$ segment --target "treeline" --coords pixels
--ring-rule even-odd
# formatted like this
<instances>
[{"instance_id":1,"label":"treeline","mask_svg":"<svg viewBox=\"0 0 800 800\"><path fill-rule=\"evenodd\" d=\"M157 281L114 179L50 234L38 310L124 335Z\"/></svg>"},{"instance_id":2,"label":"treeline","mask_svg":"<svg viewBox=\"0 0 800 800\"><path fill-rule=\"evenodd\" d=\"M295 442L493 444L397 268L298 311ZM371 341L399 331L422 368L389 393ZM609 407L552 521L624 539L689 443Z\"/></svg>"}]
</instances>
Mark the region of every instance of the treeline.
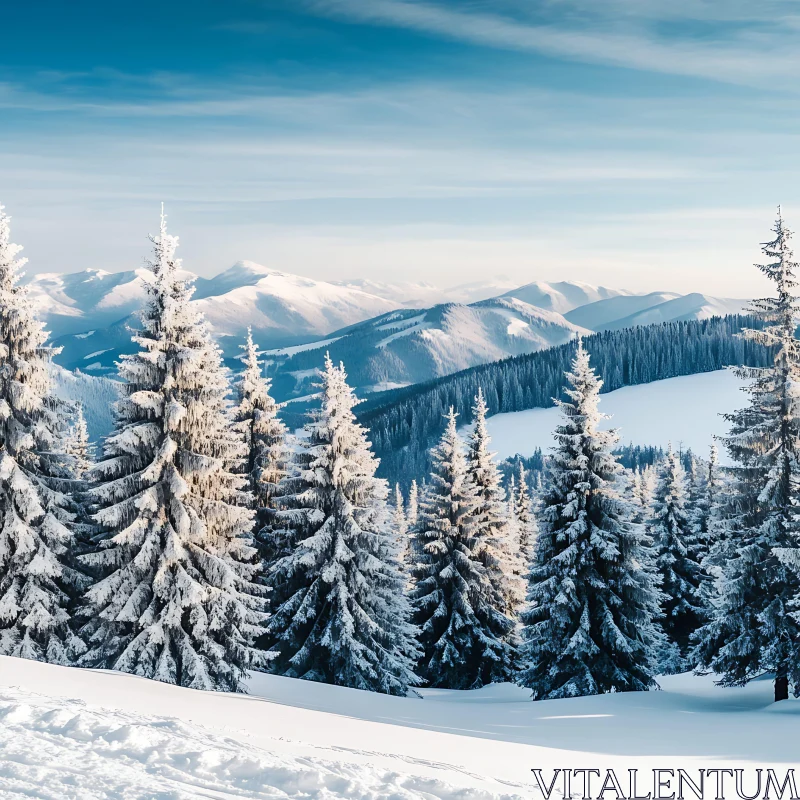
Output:
<instances>
[{"instance_id":1,"label":"treeline","mask_svg":"<svg viewBox=\"0 0 800 800\"><path fill-rule=\"evenodd\" d=\"M451 406L455 409L460 424L471 422L471 405L479 388L485 397L489 415L553 406L553 399L561 395L564 375L575 352L573 343L480 366L423 384L383 393L364 401L357 409L358 419L371 430L373 446L381 461L379 475L407 486L412 478L421 479L430 469L429 448L444 428L444 418ZM737 335L745 327L760 327L760 320L740 315L721 318L672 322L599 333L584 338L584 346L603 383L602 392L663 379L717 370L731 365L764 366L772 360L770 350L763 345Z\"/></svg>"}]
</instances>

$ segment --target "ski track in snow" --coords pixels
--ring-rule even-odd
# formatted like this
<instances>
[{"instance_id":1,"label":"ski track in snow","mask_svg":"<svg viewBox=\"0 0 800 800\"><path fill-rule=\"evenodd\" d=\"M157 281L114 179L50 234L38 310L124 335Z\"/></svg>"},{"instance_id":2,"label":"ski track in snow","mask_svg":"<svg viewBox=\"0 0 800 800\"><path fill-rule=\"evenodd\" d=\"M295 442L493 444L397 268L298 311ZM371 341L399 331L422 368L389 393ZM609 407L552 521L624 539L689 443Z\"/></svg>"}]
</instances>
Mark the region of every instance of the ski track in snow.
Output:
<instances>
[{"instance_id":1,"label":"ski track in snow","mask_svg":"<svg viewBox=\"0 0 800 800\"><path fill-rule=\"evenodd\" d=\"M180 800L194 798L359 798L363 800L382 798L440 798L444 800L478 800L521 795L501 795L474 789L459 788L428 777L322 758L282 755L257 748L177 719L90 708L81 700L56 700L12 687L0 692L0 797L35 797L47 800L149 799ZM458 768L430 761L425 766L437 766L451 773ZM330 748L365 755L370 754L345 748ZM400 759L413 764L413 759Z\"/></svg>"}]
</instances>

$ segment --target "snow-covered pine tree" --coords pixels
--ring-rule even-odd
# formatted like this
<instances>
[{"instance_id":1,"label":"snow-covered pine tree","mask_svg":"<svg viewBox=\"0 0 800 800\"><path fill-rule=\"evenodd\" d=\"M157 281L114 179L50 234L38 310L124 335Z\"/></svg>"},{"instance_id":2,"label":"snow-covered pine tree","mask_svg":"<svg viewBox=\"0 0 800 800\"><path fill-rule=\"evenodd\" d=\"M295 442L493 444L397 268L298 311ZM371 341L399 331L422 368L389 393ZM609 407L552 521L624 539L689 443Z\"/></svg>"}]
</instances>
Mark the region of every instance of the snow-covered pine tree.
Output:
<instances>
[{"instance_id":1,"label":"snow-covered pine tree","mask_svg":"<svg viewBox=\"0 0 800 800\"><path fill-rule=\"evenodd\" d=\"M393 513L395 530L401 543L405 542L408 527L408 523L404 508L404 498L399 483L396 483L394 494L394 509Z\"/></svg>"},{"instance_id":2,"label":"snow-covered pine tree","mask_svg":"<svg viewBox=\"0 0 800 800\"><path fill-rule=\"evenodd\" d=\"M722 575L722 567L726 558L727 543L725 539L725 526L720 517L720 507L723 501L724 474L720 468L718 450L716 444L711 444L709 451L709 457L702 474L702 490L698 499L695 516L692 521L695 528L696 535L701 538L705 546L705 555L701 564L708 578L701 586L701 597L710 619L714 614L714 604L717 591L717 583Z\"/></svg>"},{"instance_id":3,"label":"snow-covered pine tree","mask_svg":"<svg viewBox=\"0 0 800 800\"><path fill-rule=\"evenodd\" d=\"M649 489L644 471L640 468L636 468L633 472L631 479L631 492L634 511L633 521L637 523L643 523L649 516L650 508L652 501L652 494Z\"/></svg>"},{"instance_id":4,"label":"snow-covered pine tree","mask_svg":"<svg viewBox=\"0 0 800 800\"><path fill-rule=\"evenodd\" d=\"M277 653L270 670L283 675L402 696L419 681L412 672L418 651L415 628L410 622L411 609L405 594L405 577L400 569L401 547L388 504L387 482L374 476L379 465L371 450L366 430L356 422L353 408L357 402L342 366L335 367L327 355L321 388L321 407L305 426L306 436L301 438L295 467L276 499L276 523L272 527L272 550L280 555L270 566L269 578L273 615L268 623L267 645Z\"/></svg>"},{"instance_id":5,"label":"snow-covered pine tree","mask_svg":"<svg viewBox=\"0 0 800 800\"><path fill-rule=\"evenodd\" d=\"M705 620L705 610L701 594L701 586L705 578L700 562L704 551L687 515L686 508L687 497L686 476L679 457L670 444L662 467L659 481L654 494L652 518L647 523L656 551L656 565L661 578L661 589L664 594L661 625L669 641L678 647L679 658L672 660L664 671L681 672L693 666L686 661L691 637Z\"/></svg>"},{"instance_id":6,"label":"snow-covered pine tree","mask_svg":"<svg viewBox=\"0 0 800 800\"><path fill-rule=\"evenodd\" d=\"M720 484L720 480L717 447L712 444L710 450L708 462L698 458L693 458L693 464L694 468L690 476L691 483L689 493L689 517L693 533L697 540L702 563L706 560L713 536L713 516Z\"/></svg>"},{"instance_id":7,"label":"snow-covered pine tree","mask_svg":"<svg viewBox=\"0 0 800 800\"><path fill-rule=\"evenodd\" d=\"M396 482L394 496L393 524L396 535L400 544L401 560L401 566L408 579L410 576L409 570L414 558L413 545L413 532L410 527L404 507L404 501L402 491L399 484Z\"/></svg>"},{"instance_id":8,"label":"snow-covered pine tree","mask_svg":"<svg viewBox=\"0 0 800 800\"><path fill-rule=\"evenodd\" d=\"M536 538L538 530L534 508L534 502L527 484L527 474L524 466L520 460L518 474L518 479L512 487L513 503L513 508L519 529L519 540L521 556L526 567L526 572L534 551Z\"/></svg>"},{"instance_id":9,"label":"snow-covered pine tree","mask_svg":"<svg viewBox=\"0 0 800 800\"><path fill-rule=\"evenodd\" d=\"M134 337L140 351L121 358L120 375L126 383L126 396L118 403L116 428L105 444L103 456L90 472L97 483L89 491L98 508L94 517L100 528L96 551L81 558L99 577L85 595L80 612L89 649L81 661L83 665L118 670L192 688L241 691L247 669L266 666L266 655L252 646L267 616L265 590L255 582L259 568L249 532L253 516L241 494L246 480L226 468L244 455L240 440L230 428L226 396L228 388L219 353L200 314L190 304L192 286L181 277L175 253L177 238L168 234L163 210L159 235L151 238L155 249L140 330Z\"/></svg>"},{"instance_id":10,"label":"snow-covered pine tree","mask_svg":"<svg viewBox=\"0 0 800 800\"><path fill-rule=\"evenodd\" d=\"M516 490L515 479L512 473L509 482L506 503L506 524L510 540L515 542L519 545L522 538L520 530L520 525L516 510ZM522 551L520 546L520 558L522 555Z\"/></svg>"},{"instance_id":11,"label":"snow-covered pine tree","mask_svg":"<svg viewBox=\"0 0 800 800\"><path fill-rule=\"evenodd\" d=\"M523 560L517 526L510 526L507 514L508 506L501 483L500 473L493 454L490 450L490 438L486 421L487 406L480 387L473 405L473 427L467 443L467 476L477 490L478 503L474 512L475 534L475 550L496 593L494 604L511 619L515 619L525 599L525 582L526 564ZM509 671L497 673L493 678L499 682L510 680L513 674Z\"/></svg>"},{"instance_id":12,"label":"snow-covered pine tree","mask_svg":"<svg viewBox=\"0 0 800 800\"><path fill-rule=\"evenodd\" d=\"M240 359L244 365L235 386L236 405L233 410L234 429L239 433L245 443L245 454L243 468L255 513L255 523L253 528L257 541L263 545L267 535L264 529L269 524L274 496L278 490L278 485L285 474L288 459L287 432L284 424L278 417L278 406L270 394L271 382L264 376L259 352L253 341L252 332L248 327L247 338L241 348L244 352Z\"/></svg>"},{"instance_id":13,"label":"snow-covered pine tree","mask_svg":"<svg viewBox=\"0 0 800 800\"><path fill-rule=\"evenodd\" d=\"M525 543L530 541L529 533L531 527L521 523L516 513L516 499L513 493L513 477L505 505L505 523L507 540L515 547L514 558L510 565L513 572L513 586L514 593L509 609L509 614L516 622L513 642L518 655L521 644L519 637L519 617L525 606L527 594L527 583L532 555L532 545ZM519 658L517 658L516 671L520 668ZM516 676L512 676L509 680L514 680Z\"/></svg>"},{"instance_id":14,"label":"snow-covered pine tree","mask_svg":"<svg viewBox=\"0 0 800 800\"><path fill-rule=\"evenodd\" d=\"M744 338L774 349L774 364L764 368L738 368L735 373L749 381L750 403L744 408L727 416L732 432L722 440L736 466L731 469L732 483L723 512L726 530L723 535L724 553L715 552L713 556L722 565L713 617L698 634L697 661L720 674L722 685L742 685L767 671L775 674L774 693L776 701L787 699L791 683L796 693L800 687L800 627L794 605L800 589L798 547L798 449L800 437L800 410L797 403L800 380L800 345L794 333L800 307L796 293L796 264L790 245L791 234L779 213L774 229L775 238L761 247L769 263L755 266L776 286L776 296L753 301L750 312L765 324L762 330L743 330Z\"/></svg>"},{"instance_id":15,"label":"snow-covered pine tree","mask_svg":"<svg viewBox=\"0 0 800 800\"><path fill-rule=\"evenodd\" d=\"M417 524L418 510L418 488L416 480L412 479L409 491L408 498L406 516L407 521L410 528L414 528Z\"/></svg>"},{"instance_id":16,"label":"snow-covered pine tree","mask_svg":"<svg viewBox=\"0 0 800 800\"><path fill-rule=\"evenodd\" d=\"M75 477L82 481L94 461L95 455L95 447L89 440L88 428L81 403L77 403L74 410L65 443L64 451L73 459Z\"/></svg>"},{"instance_id":17,"label":"snow-covered pine tree","mask_svg":"<svg viewBox=\"0 0 800 800\"><path fill-rule=\"evenodd\" d=\"M457 430L455 413L451 407L446 428L440 442L432 453L433 466L432 481L422 495L416 536L418 556L414 571L415 585L411 595L416 608L415 620L420 628L420 642L424 650L420 665L420 674L431 686L455 689L477 688L491 682L494 676L507 674L514 662L515 652L509 640L514 629L514 622L498 608L495 589L480 558L477 512L481 504L476 486L469 478L463 444Z\"/></svg>"},{"instance_id":18,"label":"snow-covered pine tree","mask_svg":"<svg viewBox=\"0 0 800 800\"><path fill-rule=\"evenodd\" d=\"M19 284L24 259L17 259L20 247L10 242L10 219L0 205L0 654L67 665L85 648L71 631L66 607L85 586L84 577L73 566L74 540L74 508L68 494L72 487L69 464L58 452L64 431L56 402L49 397L48 365L56 350L46 347L47 336L24 287Z\"/></svg>"},{"instance_id":19,"label":"snow-covered pine tree","mask_svg":"<svg viewBox=\"0 0 800 800\"><path fill-rule=\"evenodd\" d=\"M556 401L564 418L555 431L556 447L548 465L548 481L529 586L529 605L523 614L523 655L529 665L519 676L519 683L531 689L535 700L579 696L615 691L634 691L654 688L654 647L663 637L653 620L658 616L660 596L652 566L651 543L640 527L629 522L630 506L618 494L617 483L622 468L611 453L618 440L616 432L597 429L604 415L597 410L601 383L590 366L589 358L580 341L571 371L567 373L566 401Z\"/></svg>"}]
</instances>

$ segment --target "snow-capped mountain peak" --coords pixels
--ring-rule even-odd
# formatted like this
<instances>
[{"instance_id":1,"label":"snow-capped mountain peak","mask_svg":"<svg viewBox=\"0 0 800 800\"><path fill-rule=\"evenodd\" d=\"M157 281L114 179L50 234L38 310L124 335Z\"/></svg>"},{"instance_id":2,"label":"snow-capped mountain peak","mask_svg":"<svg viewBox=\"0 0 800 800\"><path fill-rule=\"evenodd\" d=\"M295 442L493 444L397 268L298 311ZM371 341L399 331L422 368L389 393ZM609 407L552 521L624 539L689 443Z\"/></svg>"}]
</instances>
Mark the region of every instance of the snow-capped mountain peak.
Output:
<instances>
[{"instance_id":1,"label":"snow-capped mountain peak","mask_svg":"<svg viewBox=\"0 0 800 800\"><path fill-rule=\"evenodd\" d=\"M244 286L253 286L272 274L283 274L264 266L248 260L243 260L237 262L228 269L209 279L203 278L197 278L195 282L195 291L194 298L199 299L222 294Z\"/></svg>"},{"instance_id":2,"label":"snow-capped mountain peak","mask_svg":"<svg viewBox=\"0 0 800 800\"><path fill-rule=\"evenodd\" d=\"M535 281L504 293L504 296L517 298L533 306L550 310L563 314L590 303L618 296L624 296L634 294L625 290L616 289L599 286L577 281L561 281L555 282Z\"/></svg>"}]
</instances>

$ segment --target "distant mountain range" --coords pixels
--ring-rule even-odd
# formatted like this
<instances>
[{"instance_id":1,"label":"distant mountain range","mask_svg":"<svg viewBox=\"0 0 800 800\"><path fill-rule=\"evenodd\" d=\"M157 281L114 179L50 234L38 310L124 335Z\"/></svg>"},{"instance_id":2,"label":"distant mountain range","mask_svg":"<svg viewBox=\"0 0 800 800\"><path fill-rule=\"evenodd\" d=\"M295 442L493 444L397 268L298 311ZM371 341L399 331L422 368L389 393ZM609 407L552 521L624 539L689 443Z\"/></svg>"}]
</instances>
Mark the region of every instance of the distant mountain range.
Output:
<instances>
[{"instance_id":1,"label":"distant mountain range","mask_svg":"<svg viewBox=\"0 0 800 800\"><path fill-rule=\"evenodd\" d=\"M363 393L396 388L452 373L473 366L565 343L577 335L591 332L567 321L562 315L533 306L512 297L498 297L468 305L448 303L421 310L398 310L334 333L321 343L266 352L276 397L280 400L305 396L314 391L317 370L327 350L335 361L343 360L351 383Z\"/></svg>"},{"instance_id":2,"label":"distant mountain range","mask_svg":"<svg viewBox=\"0 0 800 800\"><path fill-rule=\"evenodd\" d=\"M194 300L203 311L218 336L241 336L250 325L258 332L261 346L287 344L314 337L397 308L400 303L359 290L276 271L248 261L242 261L212 279L199 278L187 272L186 277L195 279ZM54 338L104 328L120 321L141 307L145 294L146 270L141 269L117 274L94 269L72 274L47 273L35 276L29 283L30 292Z\"/></svg>"},{"instance_id":3,"label":"distant mountain range","mask_svg":"<svg viewBox=\"0 0 800 800\"><path fill-rule=\"evenodd\" d=\"M279 400L301 397L313 391L313 376L326 350L345 363L354 385L363 393L415 383L502 358L533 352L567 341L578 334L674 320L699 319L741 311L746 302L692 294L655 292L646 295L573 281L535 282L514 288L505 278L466 284L443 290L426 283L382 282L368 279L334 282L319 281L275 270L244 260L211 279L185 274L195 280L194 304L205 314L232 368L249 325L259 346L268 351L269 367ZM64 349L56 360L63 367L93 375L114 376L119 355L132 351L130 328L137 325L135 314L145 298L146 269L118 273L90 270L73 274L50 273L33 276L28 285L55 343Z\"/></svg>"},{"instance_id":4,"label":"distant mountain range","mask_svg":"<svg viewBox=\"0 0 800 800\"><path fill-rule=\"evenodd\" d=\"M426 308L445 303L457 303L466 305L495 297L515 288L516 284L512 281L504 279L466 283L444 289L427 283L395 282L381 282L368 279L357 279L346 281L334 281L336 285L353 288L388 299L402 306L410 308Z\"/></svg>"},{"instance_id":5,"label":"distant mountain range","mask_svg":"<svg viewBox=\"0 0 800 800\"><path fill-rule=\"evenodd\" d=\"M572 281L564 281L551 283L536 281L507 291L503 296L516 298L531 305L559 313L565 314L583 306L622 296L628 296L634 294L625 290L613 289Z\"/></svg>"},{"instance_id":6,"label":"distant mountain range","mask_svg":"<svg viewBox=\"0 0 800 800\"><path fill-rule=\"evenodd\" d=\"M693 319L706 319L716 316L743 313L749 301L711 297L698 293L683 295L666 292L654 292L644 295L623 295L601 300L574 308L565 314L565 318L574 324L589 328L594 331L613 330L634 326Z\"/></svg>"}]
</instances>

